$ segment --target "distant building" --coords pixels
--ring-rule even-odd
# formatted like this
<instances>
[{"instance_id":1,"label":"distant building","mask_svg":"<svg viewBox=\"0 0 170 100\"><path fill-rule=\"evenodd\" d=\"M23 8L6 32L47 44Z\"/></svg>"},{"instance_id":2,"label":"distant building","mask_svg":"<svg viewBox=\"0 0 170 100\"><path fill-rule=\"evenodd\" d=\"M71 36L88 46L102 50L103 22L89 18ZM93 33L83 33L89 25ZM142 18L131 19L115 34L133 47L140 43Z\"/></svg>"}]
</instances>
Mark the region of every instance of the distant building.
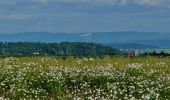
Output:
<instances>
[{"instance_id":1,"label":"distant building","mask_svg":"<svg viewBox=\"0 0 170 100\"><path fill-rule=\"evenodd\" d=\"M128 50L128 56L138 56L139 54L139 50Z\"/></svg>"},{"instance_id":2,"label":"distant building","mask_svg":"<svg viewBox=\"0 0 170 100\"><path fill-rule=\"evenodd\" d=\"M41 53L37 52L34 52L33 55L39 55Z\"/></svg>"}]
</instances>

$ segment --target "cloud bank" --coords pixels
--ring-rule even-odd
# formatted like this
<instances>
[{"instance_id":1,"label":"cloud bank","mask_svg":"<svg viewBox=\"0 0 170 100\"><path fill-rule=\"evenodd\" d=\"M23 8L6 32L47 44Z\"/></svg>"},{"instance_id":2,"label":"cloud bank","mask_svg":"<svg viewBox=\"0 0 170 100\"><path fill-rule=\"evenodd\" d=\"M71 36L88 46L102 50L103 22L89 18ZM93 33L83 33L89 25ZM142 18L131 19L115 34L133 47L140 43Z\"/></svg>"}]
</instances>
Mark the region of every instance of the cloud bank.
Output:
<instances>
[{"instance_id":1,"label":"cloud bank","mask_svg":"<svg viewBox=\"0 0 170 100\"><path fill-rule=\"evenodd\" d=\"M170 32L169 25L170 27L170 0L0 0L0 33L5 32L23 32L34 31L57 32L91 32L112 31L149 31L166 32ZM84 37L87 37L91 34L85 34Z\"/></svg>"},{"instance_id":2,"label":"cloud bank","mask_svg":"<svg viewBox=\"0 0 170 100\"><path fill-rule=\"evenodd\" d=\"M82 5L102 5L100 6L105 5L111 6L116 5L120 5L135 4L139 5L152 6L170 7L170 0L0 0L0 4L8 5L21 3L22 5L22 3L27 4L67 4Z\"/></svg>"},{"instance_id":3,"label":"cloud bank","mask_svg":"<svg viewBox=\"0 0 170 100\"><path fill-rule=\"evenodd\" d=\"M170 7L170 0L0 0L0 4L11 4L24 3L39 4L67 4L82 5L102 5L100 6L105 5L111 6L116 5L121 5L134 4L138 5L153 6L169 7Z\"/></svg>"}]
</instances>

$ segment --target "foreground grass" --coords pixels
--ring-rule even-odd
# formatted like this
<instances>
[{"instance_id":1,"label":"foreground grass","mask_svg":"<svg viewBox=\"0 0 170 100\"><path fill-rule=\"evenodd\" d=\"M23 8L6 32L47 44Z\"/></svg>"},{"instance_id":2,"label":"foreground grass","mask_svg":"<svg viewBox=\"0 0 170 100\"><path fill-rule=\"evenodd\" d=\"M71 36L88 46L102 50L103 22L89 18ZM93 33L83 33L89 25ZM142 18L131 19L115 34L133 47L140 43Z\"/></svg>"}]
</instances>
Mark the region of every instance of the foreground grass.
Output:
<instances>
[{"instance_id":1,"label":"foreground grass","mask_svg":"<svg viewBox=\"0 0 170 100\"><path fill-rule=\"evenodd\" d=\"M119 57L87 58L76 58L70 57L66 58L52 57L25 57L15 58L12 57L8 58L0 58L0 98L5 99L47 99L70 100L74 99L79 100L83 99L88 100L93 100L114 99L112 100L122 99L126 100L131 99L143 99L152 100L157 99L159 100L170 99L170 58L142 57L136 57L132 58L124 57Z\"/></svg>"}]
</instances>

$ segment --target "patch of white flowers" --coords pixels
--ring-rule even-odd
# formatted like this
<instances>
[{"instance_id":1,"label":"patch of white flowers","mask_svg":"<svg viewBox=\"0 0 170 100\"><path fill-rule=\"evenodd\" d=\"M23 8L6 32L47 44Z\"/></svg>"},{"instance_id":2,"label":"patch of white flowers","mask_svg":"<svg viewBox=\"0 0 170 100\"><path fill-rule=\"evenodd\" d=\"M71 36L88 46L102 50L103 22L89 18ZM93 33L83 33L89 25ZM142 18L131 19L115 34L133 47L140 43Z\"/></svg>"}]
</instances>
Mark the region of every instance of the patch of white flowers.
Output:
<instances>
[{"instance_id":1,"label":"patch of white flowers","mask_svg":"<svg viewBox=\"0 0 170 100\"><path fill-rule=\"evenodd\" d=\"M60 64L60 61L54 58L42 58L38 61L22 61L19 59L10 57L12 58L0 59L0 100L9 99L62 99L85 100L119 100L117 99L124 100L148 100L155 99L153 100L166 99L170 99L170 66L163 62L152 64L148 62L144 63L131 63L127 64L122 68L118 69L116 65L120 64L117 62L101 64L101 62L97 62L95 58L89 58L75 59L74 63L69 65Z\"/></svg>"}]
</instances>

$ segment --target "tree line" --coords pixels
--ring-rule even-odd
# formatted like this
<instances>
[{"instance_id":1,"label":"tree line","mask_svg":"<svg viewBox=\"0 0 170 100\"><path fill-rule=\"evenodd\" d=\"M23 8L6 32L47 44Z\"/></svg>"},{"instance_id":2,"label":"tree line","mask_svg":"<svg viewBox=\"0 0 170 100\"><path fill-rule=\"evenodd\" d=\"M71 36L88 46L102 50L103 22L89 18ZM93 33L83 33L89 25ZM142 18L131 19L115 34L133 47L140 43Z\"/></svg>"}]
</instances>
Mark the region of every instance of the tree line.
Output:
<instances>
[{"instance_id":1,"label":"tree line","mask_svg":"<svg viewBox=\"0 0 170 100\"><path fill-rule=\"evenodd\" d=\"M102 44L91 43L79 42L71 42L53 43L46 43L36 42L38 43L32 42L0 42L0 55L35 55L49 55L66 56L95 56L108 55L112 55L120 53L120 51L111 47L107 46L103 46Z\"/></svg>"}]
</instances>

